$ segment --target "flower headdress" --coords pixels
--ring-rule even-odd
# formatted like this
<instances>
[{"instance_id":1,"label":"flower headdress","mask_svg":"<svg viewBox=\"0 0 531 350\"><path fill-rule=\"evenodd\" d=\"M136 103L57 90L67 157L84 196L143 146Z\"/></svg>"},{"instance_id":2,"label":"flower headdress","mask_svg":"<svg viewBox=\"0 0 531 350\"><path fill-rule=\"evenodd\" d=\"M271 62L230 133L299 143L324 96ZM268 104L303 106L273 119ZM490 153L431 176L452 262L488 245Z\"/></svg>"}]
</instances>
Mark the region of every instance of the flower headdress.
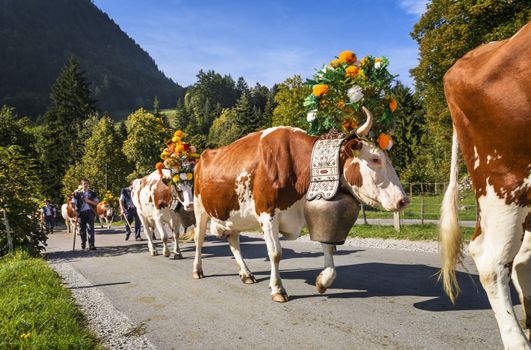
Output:
<instances>
[{"instance_id":1,"label":"flower headdress","mask_svg":"<svg viewBox=\"0 0 531 350\"><path fill-rule=\"evenodd\" d=\"M109 205L114 207L116 203L117 199L117 197L112 194L111 191L107 190L102 200L102 202L105 202L109 204Z\"/></svg>"},{"instance_id":2,"label":"flower headdress","mask_svg":"<svg viewBox=\"0 0 531 350\"><path fill-rule=\"evenodd\" d=\"M385 57L377 58L368 55L359 61L352 51L342 51L339 56L314 74L313 78L307 80L307 84L311 85L312 93L305 98L304 105L308 109L307 120L310 124L308 133L314 135L322 135L334 128L349 133L354 133L365 117L362 107L365 107L374 114L375 118L368 136L379 144L382 149L389 149L393 146L390 131L394 126L393 113L397 107L397 103L391 93L391 81L395 78L387 71L388 61Z\"/></svg>"},{"instance_id":3,"label":"flower headdress","mask_svg":"<svg viewBox=\"0 0 531 350\"><path fill-rule=\"evenodd\" d=\"M162 169L165 168L170 169L172 173L172 181L176 183L183 181L184 182L191 182L193 179L193 172L195 164L199 156L195 147L185 141L186 134L180 130L177 130L169 141L166 142L166 147L163 151L160 156L163 161L156 164L156 167L161 175L162 177Z\"/></svg>"}]
</instances>

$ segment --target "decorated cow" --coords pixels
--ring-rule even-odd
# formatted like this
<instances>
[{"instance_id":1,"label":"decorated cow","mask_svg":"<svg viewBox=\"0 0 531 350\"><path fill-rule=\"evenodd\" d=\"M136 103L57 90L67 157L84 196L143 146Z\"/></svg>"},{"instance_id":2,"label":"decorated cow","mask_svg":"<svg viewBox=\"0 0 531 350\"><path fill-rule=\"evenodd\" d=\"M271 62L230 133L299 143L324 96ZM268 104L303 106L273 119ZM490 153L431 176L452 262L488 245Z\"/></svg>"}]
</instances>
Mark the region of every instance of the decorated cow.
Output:
<instances>
[{"instance_id":1,"label":"decorated cow","mask_svg":"<svg viewBox=\"0 0 531 350\"><path fill-rule=\"evenodd\" d=\"M194 231L187 233L187 229L196 223L193 211L193 167L198 156L195 152L195 148L182 140L185 135L181 131L177 131L172 139L167 143L167 147L163 152L161 156L165 162L156 164L157 170L144 178L134 180L131 194L133 202L137 210L146 234L151 255L159 255L151 239L155 230L159 232L163 245L163 255L167 257L171 254L167 245L171 230L174 240L174 257L179 259L183 258L179 246L179 239L182 232L184 236L180 239L189 239Z\"/></svg>"},{"instance_id":2,"label":"decorated cow","mask_svg":"<svg viewBox=\"0 0 531 350\"><path fill-rule=\"evenodd\" d=\"M106 226L107 230L111 228L114 216L114 210L111 204L104 200L100 202L99 202L96 207L96 213L102 228Z\"/></svg>"},{"instance_id":3,"label":"decorated cow","mask_svg":"<svg viewBox=\"0 0 531 350\"><path fill-rule=\"evenodd\" d=\"M270 287L273 301L285 302L289 299L280 279L279 264L282 254L279 235L296 240L304 226L308 226L311 238L321 242L325 257L325 268L316 279L316 287L321 294L331 285L336 276L333 258L334 245L342 243L355 220L361 203L382 207L391 211L403 210L409 203L385 150L391 148L391 136L382 130L392 129L392 112L397 104L391 97L380 98L385 92L373 84L375 91L364 90L357 83L367 86L375 79L391 79L386 68L387 60L366 57L361 64L352 52L343 52L336 62L318 73L312 83L313 91L304 103L308 108L309 132L290 127L276 127L250 134L225 147L203 151L195 170L194 193L194 207L197 225L195 237L196 251L192 277L198 279L204 276L201 255L208 219L213 233L226 236L239 268L239 274L243 283L252 283L256 280L240 254L239 235L241 231L260 228L263 232L271 265ZM379 120L375 122L372 114L362 103L371 103L369 96L377 97ZM345 78L349 82L348 91L340 86ZM342 128L343 132L330 131L331 126ZM357 125L362 116L367 116L362 126ZM335 79L339 84L330 84Z\"/></svg>"}]
</instances>

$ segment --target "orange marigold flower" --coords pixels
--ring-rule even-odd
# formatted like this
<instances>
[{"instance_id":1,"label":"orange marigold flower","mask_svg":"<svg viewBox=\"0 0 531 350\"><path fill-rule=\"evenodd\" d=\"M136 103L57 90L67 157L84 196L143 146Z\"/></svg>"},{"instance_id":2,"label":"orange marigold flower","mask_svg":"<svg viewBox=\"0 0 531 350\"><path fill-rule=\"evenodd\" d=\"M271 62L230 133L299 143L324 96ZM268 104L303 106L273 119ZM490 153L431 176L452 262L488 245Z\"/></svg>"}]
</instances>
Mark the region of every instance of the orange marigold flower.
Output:
<instances>
[{"instance_id":1,"label":"orange marigold flower","mask_svg":"<svg viewBox=\"0 0 531 350\"><path fill-rule=\"evenodd\" d=\"M342 62L342 61L338 59L335 59L331 61L330 64L331 67L336 68L340 66Z\"/></svg>"},{"instance_id":2,"label":"orange marigold flower","mask_svg":"<svg viewBox=\"0 0 531 350\"><path fill-rule=\"evenodd\" d=\"M358 74L360 70L359 69L358 67L354 66L349 66L345 71L345 75L351 78L355 78Z\"/></svg>"},{"instance_id":3,"label":"orange marigold flower","mask_svg":"<svg viewBox=\"0 0 531 350\"><path fill-rule=\"evenodd\" d=\"M362 67L366 65L368 61L369 60L367 56L363 58L360 62L360 66Z\"/></svg>"},{"instance_id":4,"label":"orange marigold flower","mask_svg":"<svg viewBox=\"0 0 531 350\"><path fill-rule=\"evenodd\" d=\"M389 104L390 111L393 112L395 111L397 107L397 103L396 99L392 98Z\"/></svg>"},{"instance_id":5,"label":"orange marigold flower","mask_svg":"<svg viewBox=\"0 0 531 350\"><path fill-rule=\"evenodd\" d=\"M338 105L338 108L342 110L345 108L345 102L342 100L340 100L337 105Z\"/></svg>"},{"instance_id":6,"label":"orange marigold flower","mask_svg":"<svg viewBox=\"0 0 531 350\"><path fill-rule=\"evenodd\" d=\"M379 58L375 58L374 62L375 60L375 63L380 62L381 62L381 59Z\"/></svg>"},{"instance_id":7,"label":"orange marigold flower","mask_svg":"<svg viewBox=\"0 0 531 350\"><path fill-rule=\"evenodd\" d=\"M357 59L356 55L351 51L345 51L341 52L338 58L341 62L346 62L350 64L355 62Z\"/></svg>"},{"instance_id":8,"label":"orange marigold flower","mask_svg":"<svg viewBox=\"0 0 531 350\"><path fill-rule=\"evenodd\" d=\"M180 130L176 130L178 131L175 131L174 136L179 138L183 138L185 134L184 133L184 132Z\"/></svg>"},{"instance_id":9,"label":"orange marigold flower","mask_svg":"<svg viewBox=\"0 0 531 350\"><path fill-rule=\"evenodd\" d=\"M345 131L349 131L357 129L357 125L358 127L356 120L353 118L350 117L345 119L344 120L342 123L342 127Z\"/></svg>"},{"instance_id":10,"label":"orange marigold flower","mask_svg":"<svg viewBox=\"0 0 531 350\"><path fill-rule=\"evenodd\" d=\"M329 92L329 86L325 84L318 84L313 87L313 92L312 92L315 96L319 97Z\"/></svg>"},{"instance_id":11,"label":"orange marigold flower","mask_svg":"<svg viewBox=\"0 0 531 350\"><path fill-rule=\"evenodd\" d=\"M393 145L392 138L390 135L383 133L381 133L378 138L377 141L379 145L382 150L390 150Z\"/></svg>"},{"instance_id":12,"label":"orange marigold flower","mask_svg":"<svg viewBox=\"0 0 531 350\"><path fill-rule=\"evenodd\" d=\"M156 162L156 169L158 170L162 170L164 166L162 162L158 162L157 164Z\"/></svg>"}]
</instances>

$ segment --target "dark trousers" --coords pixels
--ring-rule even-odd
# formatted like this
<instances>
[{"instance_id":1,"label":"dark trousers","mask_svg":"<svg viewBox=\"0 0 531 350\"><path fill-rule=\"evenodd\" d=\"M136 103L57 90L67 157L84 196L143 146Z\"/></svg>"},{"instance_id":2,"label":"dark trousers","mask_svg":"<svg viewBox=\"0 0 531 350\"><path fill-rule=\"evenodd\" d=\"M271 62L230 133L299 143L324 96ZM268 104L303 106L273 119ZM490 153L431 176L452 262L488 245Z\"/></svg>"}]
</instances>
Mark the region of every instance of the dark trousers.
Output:
<instances>
[{"instance_id":1,"label":"dark trousers","mask_svg":"<svg viewBox=\"0 0 531 350\"><path fill-rule=\"evenodd\" d=\"M124 213L126 217L129 224L132 225L134 219L135 227L135 238L141 238L141 223L136 208L128 208ZM131 233L131 227L129 227L126 223L126 237L129 237Z\"/></svg>"},{"instance_id":2,"label":"dark trousers","mask_svg":"<svg viewBox=\"0 0 531 350\"><path fill-rule=\"evenodd\" d=\"M49 233L51 229L51 233L53 233L54 225L54 217L52 216L45 216L45 225L46 233Z\"/></svg>"},{"instance_id":3,"label":"dark trousers","mask_svg":"<svg viewBox=\"0 0 531 350\"><path fill-rule=\"evenodd\" d=\"M80 234L83 245L87 240L87 228L88 230L88 236L89 246L94 246L95 242L94 223L95 219L95 215L93 210L86 210L79 213L80 227Z\"/></svg>"}]
</instances>

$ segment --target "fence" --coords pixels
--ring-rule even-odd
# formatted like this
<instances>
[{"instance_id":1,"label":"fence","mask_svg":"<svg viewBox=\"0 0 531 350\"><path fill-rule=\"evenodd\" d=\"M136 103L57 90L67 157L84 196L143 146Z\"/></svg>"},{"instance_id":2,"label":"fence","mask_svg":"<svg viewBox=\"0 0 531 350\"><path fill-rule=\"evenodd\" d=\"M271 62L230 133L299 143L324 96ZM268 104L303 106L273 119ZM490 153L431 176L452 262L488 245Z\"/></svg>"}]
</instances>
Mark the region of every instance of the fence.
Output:
<instances>
[{"instance_id":1,"label":"fence","mask_svg":"<svg viewBox=\"0 0 531 350\"><path fill-rule=\"evenodd\" d=\"M409 206L404 210L400 212L400 219L413 219L420 220L420 224L424 224L426 220L438 220L440 215L440 208L448 183L407 183L402 185L410 200ZM458 213L460 221L475 221L477 216L477 208L474 193L469 186L460 184ZM393 213L379 209L364 205L362 208L362 220L371 219L393 219Z\"/></svg>"}]
</instances>

